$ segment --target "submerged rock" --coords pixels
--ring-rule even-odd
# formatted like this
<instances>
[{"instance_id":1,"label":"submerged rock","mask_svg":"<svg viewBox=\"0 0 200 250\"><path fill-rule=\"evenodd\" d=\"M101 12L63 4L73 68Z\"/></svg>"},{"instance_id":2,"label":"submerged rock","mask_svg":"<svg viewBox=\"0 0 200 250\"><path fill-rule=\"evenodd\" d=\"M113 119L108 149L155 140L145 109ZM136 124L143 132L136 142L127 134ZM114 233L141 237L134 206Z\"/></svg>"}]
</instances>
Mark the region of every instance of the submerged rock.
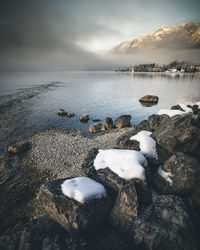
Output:
<instances>
[{"instance_id":1,"label":"submerged rock","mask_svg":"<svg viewBox=\"0 0 200 250\"><path fill-rule=\"evenodd\" d=\"M166 161L162 167L160 174L159 171L156 172L153 180L153 184L157 191L164 194L190 195L192 193L197 181L200 174L200 165L198 161L192 157L187 154L182 153L178 152Z\"/></svg>"},{"instance_id":2,"label":"submerged rock","mask_svg":"<svg viewBox=\"0 0 200 250\"><path fill-rule=\"evenodd\" d=\"M70 118L74 116L75 115L72 111L72 113L67 113L66 116Z\"/></svg>"},{"instance_id":3,"label":"submerged rock","mask_svg":"<svg viewBox=\"0 0 200 250\"><path fill-rule=\"evenodd\" d=\"M112 129L113 127L113 122L112 118L108 117L107 117L104 122L104 125L105 129Z\"/></svg>"},{"instance_id":4,"label":"submerged rock","mask_svg":"<svg viewBox=\"0 0 200 250\"><path fill-rule=\"evenodd\" d=\"M99 123L97 124L92 124L89 129L90 134L91 133L95 133L100 132L105 130L105 128L103 124Z\"/></svg>"},{"instance_id":5,"label":"submerged rock","mask_svg":"<svg viewBox=\"0 0 200 250\"><path fill-rule=\"evenodd\" d=\"M57 180L43 184L40 189L38 195L41 206L47 214L50 217L62 226L66 230L73 234L76 233L87 236L88 233L93 233L99 229L105 222L106 217L111 205L111 200L108 195L105 197L99 198L95 198L88 200L83 203L77 201L64 195L61 189L61 185L66 179L57 179Z\"/></svg>"},{"instance_id":6,"label":"submerged rock","mask_svg":"<svg viewBox=\"0 0 200 250\"><path fill-rule=\"evenodd\" d=\"M89 114L84 114L80 117L80 121L84 123L87 123L89 120Z\"/></svg>"},{"instance_id":7,"label":"submerged rock","mask_svg":"<svg viewBox=\"0 0 200 250\"><path fill-rule=\"evenodd\" d=\"M147 95L142 97L138 100L141 102L154 103L158 103L159 98L158 97L158 96L151 95Z\"/></svg>"},{"instance_id":8,"label":"submerged rock","mask_svg":"<svg viewBox=\"0 0 200 250\"><path fill-rule=\"evenodd\" d=\"M23 153L30 149L31 148L31 144L29 142L21 143L21 142L14 145L8 147L8 152L10 152L16 154Z\"/></svg>"},{"instance_id":9,"label":"submerged rock","mask_svg":"<svg viewBox=\"0 0 200 250\"><path fill-rule=\"evenodd\" d=\"M57 113L59 116L67 116L67 113L64 109L60 108Z\"/></svg>"},{"instance_id":10,"label":"submerged rock","mask_svg":"<svg viewBox=\"0 0 200 250\"><path fill-rule=\"evenodd\" d=\"M99 122L100 120L101 119L95 118L93 118L93 122Z\"/></svg>"},{"instance_id":11,"label":"submerged rock","mask_svg":"<svg viewBox=\"0 0 200 250\"><path fill-rule=\"evenodd\" d=\"M130 127L131 125L130 123L131 119L131 115L122 115L118 117L114 122L115 127L117 128Z\"/></svg>"}]
</instances>

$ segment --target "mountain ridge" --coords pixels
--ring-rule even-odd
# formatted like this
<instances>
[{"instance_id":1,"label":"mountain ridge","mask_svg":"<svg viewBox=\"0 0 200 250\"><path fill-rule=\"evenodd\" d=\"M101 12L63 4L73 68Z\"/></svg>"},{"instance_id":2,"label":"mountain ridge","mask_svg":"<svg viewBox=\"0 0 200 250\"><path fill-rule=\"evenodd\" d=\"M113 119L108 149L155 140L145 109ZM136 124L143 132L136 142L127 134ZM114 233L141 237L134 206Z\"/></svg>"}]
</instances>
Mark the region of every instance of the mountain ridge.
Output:
<instances>
[{"instance_id":1,"label":"mountain ridge","mask_svg":"<svg viewBox=\"0 0 200 250\"><path fill-rule=\"evenodd\" d=\"M125 54L133 52L137 49L200 49L200 23L189 22L185 22L187 23L182 23L178 25L168 26L162 26L157 29L153 32L148 33L140 36L131 40L125 41L116 46L108 52L111 54Z\"/></svg>"}]
</instances>

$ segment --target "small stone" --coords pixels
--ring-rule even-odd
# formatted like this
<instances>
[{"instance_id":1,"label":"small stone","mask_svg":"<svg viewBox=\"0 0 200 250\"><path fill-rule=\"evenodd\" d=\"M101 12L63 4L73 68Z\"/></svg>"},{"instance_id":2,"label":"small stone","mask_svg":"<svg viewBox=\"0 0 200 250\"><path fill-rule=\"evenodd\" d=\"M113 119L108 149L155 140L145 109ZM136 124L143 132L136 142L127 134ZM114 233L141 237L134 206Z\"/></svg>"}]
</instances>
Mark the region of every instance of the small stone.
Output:
<instances>
[{"instance_id":1,"label":"small stone","mask_svg":"<svg viewBox=\"0 0 200 250\"><path fill-rule=\"evenodd\" d=\"M105 128L103 124L99 123L97 124L92 124L89 129L89 132L92 133L97 133L105 130Z\"/></svg>"},{"instance_id":2,"label":"small stone","mask_svg":"<svg viewBox=\"0 0 200 250\"><path fill-rule=\"evenodd\" d=\"M18 143L14 145L8 147L8 152L14 153L15 154L22 153L26 151L30 148L30 143L28 142L24 142L26 143Z\"/></svg>"},{"instance_id":3,"label":"small stone","mask_svg":"<svg viewBox=\"0 0 200 250\"><path fill-rule=\"evenodd\" d=\"M101 119L95 118L94 117L93 122L99 122L100 120Z\"/></svg>"},{"instance_id":4,"label":"small stone","mask_svg":"<svg viewBox=\"0 0 200 250\"><path fill-rule=\"evenodd\" d=\"M57 113L59 116L66 116L67 114L67 113L64 109L60 108Z\"/></svg>"},{"instance_id":5,"label":"small stone","mask_svg":"<svg viewBox=\"0 0 200 250\"><path fill-rule=\"evenodd\" d=\"M126 127L130 127L131 125L130 123L131 119L131 115L122 115L120 116L116 119L114 123L115 127L120 129L121 128Z\"/></svg>"},{"instance_id":6,"label":"small stone","mask_svg":"<svg viewBox=\"0 0 200 250\"><path fill-rule=\"evenodd\" d=\"M66 114L68 118L69 117L70 118L74 116L75 115L72 111L72 113L68 113Z\"/></svg>"},{"instance_id":7,"label":"small stone","mask_svg":"<svg viewBox=\"0 0 200 250\"><path fill-rule=\"evenodd\" d=\"M84 114L80 117L80 121L84 123L87 123L89 120L89 114Z\"/></svg>"}]
</instances>

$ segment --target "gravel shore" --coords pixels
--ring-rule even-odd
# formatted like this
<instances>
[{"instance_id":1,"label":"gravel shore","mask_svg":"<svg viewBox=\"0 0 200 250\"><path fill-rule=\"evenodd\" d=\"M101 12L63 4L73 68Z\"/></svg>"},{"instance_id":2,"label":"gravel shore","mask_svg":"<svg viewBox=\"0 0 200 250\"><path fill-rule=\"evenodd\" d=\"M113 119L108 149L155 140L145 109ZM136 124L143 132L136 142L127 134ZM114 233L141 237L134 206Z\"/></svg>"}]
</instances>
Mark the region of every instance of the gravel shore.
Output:
<instances>
[{"instance_id":1,"label":"gravel shore","mask_svg":"<svg viewBox=\"0 0 200 250\"><path fill-rule=\"evenodd\" d=\"M81 167L89 151L93 148L109 149L115 146L116 139L124 133L133 129L134 128L125 128L120 130L114 129L101 135L89 137L84 136L81 131L71 131L67 129L52 129L38 132L34 134L27 137L26 140L32 143L32 147L28 154L29 159L33 165L41 170L50 171L54 177L59 178L64 178L74 176L79 176L84 174Z\"/></svg>"}]
</instances>

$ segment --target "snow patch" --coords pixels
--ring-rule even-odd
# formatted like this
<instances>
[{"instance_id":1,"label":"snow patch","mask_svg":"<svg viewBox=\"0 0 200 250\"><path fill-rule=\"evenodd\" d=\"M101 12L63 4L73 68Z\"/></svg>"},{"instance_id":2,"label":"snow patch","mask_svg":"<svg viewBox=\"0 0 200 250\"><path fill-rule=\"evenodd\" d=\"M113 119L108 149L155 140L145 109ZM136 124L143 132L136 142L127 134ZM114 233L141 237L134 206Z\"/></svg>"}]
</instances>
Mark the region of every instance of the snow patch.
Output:
<instances>
[{"instance_id":1,"label":"snow patch","mask_svg":"<svg viewBox=\"0 0 200 250\"><path fill-rule=\"evenodd\" d=\"M176 115L181 115L187 113L187 112L179 110L174 110L166 109L162 109L158 111L157 114L160 115L166 114L170 117L172 117Z\"/></svg>"},{"instance_id":2,"label":"snow patch","mask_svg":"<svg viewBox=\"0 0 200 250\"><path fill-rule=\"evenodd\" d=\"M163 170L161 166L158 168L158 174L162 177L168 182L169 182L171 186L173 183L172 179L170 177L173 175L171 173L164 170Z\"/></svg>"},{"instance_id":3,"label":"snow patch","mask_svg":"<svg viewBox=\"0 0 200 250\"><path fill-rule=\"evenodd\" d=\"M180 103L178 104L185 112L189 113L189 112L193 113L193 110L185 105L185 104Z\"/></svg>"},{"instance_id":4,"label":"snow patch","mask_svg":"<svg viewBox=\"0 0 200 250\"><path fill-rule=\"evenodd\" d=\"M94 199L98 199L106 196L106 191L103 185L87 177L78 177L76 178L68 179L61 184L61 187L63 194L81 203L83 203L86 201Z\"/></svg>"},{"instance_id":5,"label":"snow patch","mask_svg":"<svg viewBox=\"0 0 200 250\"><path fill-rule=\"evenodd\" d=\"M130 138L130 140L135 140L139 142L140 144L140 149L141 151L146 157L153 158L157 159L158 157L156 145L156 141L150 136L152 133L148 131L142 131L138 133Z\"/></svg>"},{"instance_id":6,"label":"snow patch","mask_svg":"<svg viewBox=\"0 0 200 250\"><path fill-rule=\"evenodd\" d=\"M94 161L94 166L96 170L108 168L113 172L117 174L120 177L124 179L130 179L137 178L143 180L145 180L145 171L144 167L148 166L147 165L147 161L143 154L141 152L132 150L126 150L114 149L104 150L100 149Z\"/></svg>"}]
</instances>

